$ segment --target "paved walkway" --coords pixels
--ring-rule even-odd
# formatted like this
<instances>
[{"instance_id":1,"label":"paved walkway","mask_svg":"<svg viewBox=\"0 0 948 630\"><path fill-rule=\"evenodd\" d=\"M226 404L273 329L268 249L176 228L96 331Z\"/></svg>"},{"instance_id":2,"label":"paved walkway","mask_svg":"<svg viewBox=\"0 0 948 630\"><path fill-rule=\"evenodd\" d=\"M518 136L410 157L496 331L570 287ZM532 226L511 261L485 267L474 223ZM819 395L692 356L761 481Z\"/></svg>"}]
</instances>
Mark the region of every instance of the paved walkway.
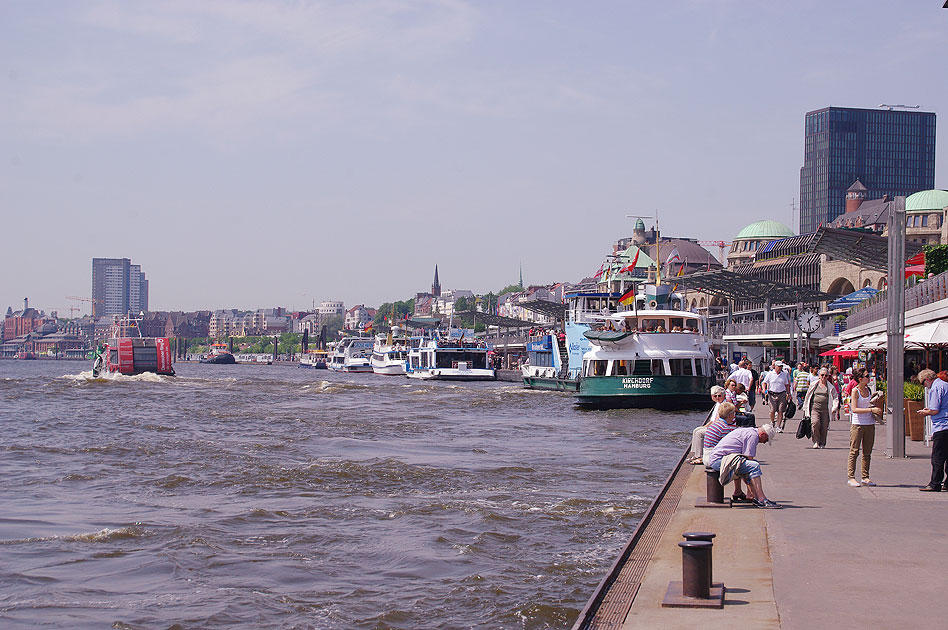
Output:
<instances>
[{"instance_id":1,"label":"paved walkway","mask_svg":"<svg viewBox=\"0 0 948 630\"><path fill-rule=\"evenodd\" d=\"M809 440L796 440L792 433L779 434L773 445L760 445L758 455L764 465L764 488L767 495L786 507L777 511L738 506L730 509L695 509L695 498L704 495L705 481L702 465L682 472L689 475L687 488L653 558L623 628L792 628L894 628L943 627L948 611L948 493L922 493L917 490L930 479L930 449L922 443L907 441L908 459L893 460L884 457L885 426L877 426L871 473L877 487L847 487L848 422L831 422L827 449L812 450ZM681 580L680 534L690 529L716 532L714 551L714 581L723 581L728 588L725 609L699 610L660 608L669 580ZM758 409L758 422L763 424L766 407ZM795 429L799 418L787 423Z\"/></svg>"}]
</instances>

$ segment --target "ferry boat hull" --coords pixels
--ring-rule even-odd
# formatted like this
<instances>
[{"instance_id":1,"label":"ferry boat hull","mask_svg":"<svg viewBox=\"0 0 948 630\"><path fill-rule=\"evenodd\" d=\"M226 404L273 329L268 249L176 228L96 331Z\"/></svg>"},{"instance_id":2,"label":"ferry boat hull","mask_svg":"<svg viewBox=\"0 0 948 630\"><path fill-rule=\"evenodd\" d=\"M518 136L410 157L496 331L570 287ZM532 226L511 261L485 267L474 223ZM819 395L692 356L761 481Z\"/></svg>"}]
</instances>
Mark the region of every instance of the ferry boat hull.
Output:
<instances>
[{"instance_id":1,"label":"ferry boat hull","mask_svg":"<svg viewBox=\"0 0 948 630\"><path fill-rule=\"evenodd\" d=\"M486 380L496 380L496 372L492 369L472 369L466 370L447 368L435 368L433 369L416 369L408 374L409 378L425 380L471 381Z\"/></svg>"},{"instance_id":2,"label":"ferry boat hull","mask_svg":"<svg viewBox=\"0 0 948 630\"><path fill-rule=\"evenodd\" d=\"M97 362L93 370L96 377L101 371L131 375L136 375L146 373L155 373L161 375L174 376L175 372L172 365L171 346L168 338L131 338L125 337L111 340L104 347L101 364Z\"/></svg>"},{"instance_id":3,"label":"ferry boat hull","mask_svg":"<svg viewBox=\"0 0 948 630\"><path fill-rule=\"evenodd\" d=\"M575 393L579 391L579 379L569 379L541 376L523 376L524 387L531 389L550 390Z\"/></svg>"},{"instance_id":4,"label":"ferry boat hull","mask_svg":"<svg viewBox=\"0 0 948 630\"><path fill-rule=\"evenodd\" d=\"M400 363L395 364L395 363L384 365L378 365L373 362L372 369L375 374L390 376L405 376L406 374L405 362L403 361Z\"/></svg>"},{"instance_id":5,"label":"ferry boat hull","mask_svg":"<svg viewBox=\"0 0 948 630\"><path fill-rule=\"evenodd\" d=\"M233 354L226 352L222 352L222 353L210 355L200 359L199 362L205 364L236 364L236 359Z\"/></svg>"},{"instance_id":6,"label":"ferry boat hull","mask_svg":"<svg viewBox=\"0 0 948 630\"><path fill-rule=\"evenodd\" d=\"M636 408L649 408L669 410L705 409L708 405L708 392L714 384L713 376L606 376L602 377L586 377L579 379L575 402L579 407L593 409Z\"/></svg>"}]
</instances>

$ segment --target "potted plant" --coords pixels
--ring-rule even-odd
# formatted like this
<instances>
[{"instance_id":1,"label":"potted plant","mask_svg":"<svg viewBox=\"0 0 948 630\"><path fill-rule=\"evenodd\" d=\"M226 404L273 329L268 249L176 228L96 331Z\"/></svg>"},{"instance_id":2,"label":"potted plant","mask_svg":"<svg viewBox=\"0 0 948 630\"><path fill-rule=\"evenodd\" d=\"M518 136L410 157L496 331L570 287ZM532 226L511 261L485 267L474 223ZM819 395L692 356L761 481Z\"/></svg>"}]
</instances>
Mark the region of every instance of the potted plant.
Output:
<instances>
[{"instance_id":1,"label":"potted plant","mask_svg":"<svg viewBox=\"0 0 948 630\"><path fill-rule=\"evenodd\" d=\"M906 431L909 435L911 440L916 441L922 441L924 438L924 417L917 413L919 411L924 408L925 389L922 385L910 382L904 382L904 403L905 423Z\"/></svg>"}]
</instances>

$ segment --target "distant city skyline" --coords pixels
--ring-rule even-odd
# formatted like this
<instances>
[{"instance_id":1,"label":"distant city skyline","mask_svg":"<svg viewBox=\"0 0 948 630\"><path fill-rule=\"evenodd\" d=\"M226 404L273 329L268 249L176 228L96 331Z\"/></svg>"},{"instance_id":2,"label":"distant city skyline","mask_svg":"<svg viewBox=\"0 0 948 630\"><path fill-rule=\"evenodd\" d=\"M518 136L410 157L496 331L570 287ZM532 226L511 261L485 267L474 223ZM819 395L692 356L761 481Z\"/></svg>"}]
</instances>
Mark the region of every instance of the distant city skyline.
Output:
<instances>
[{"instance_id":1,"label":"distant city skyline","mask_svg":"<svg viewBox=\"0 0 948 630\"><path fill-rule=\"evenodd\" d=\"M90 296L89 259L102 255L130 259L147 271L154 310L307 308L327 298L374 306L427 290L435 263L443 286L483 293L518 282L521 260L525 284L575 281L592 274L617 240L632 235L631 215L660 215L663 235L730 241L746 224L773 219L797 230L805 113L826 106L874 108L881 103L917 104L935 113L948 98L942 63L948 13L937 3L796 2L784 3L725 2L611 3L391 0L382 4L337 1L139 2L81 0L58 3L1 3L0 196L4 219L0 263L8 271L0 288L0 305L16 307L26 295L39 307L64 313L73 303L64 296ZM935 164L935 187L948 188L945 160ZM945 125L936 132L936 147L945 150Z\"/></svg>"}]
</instances>

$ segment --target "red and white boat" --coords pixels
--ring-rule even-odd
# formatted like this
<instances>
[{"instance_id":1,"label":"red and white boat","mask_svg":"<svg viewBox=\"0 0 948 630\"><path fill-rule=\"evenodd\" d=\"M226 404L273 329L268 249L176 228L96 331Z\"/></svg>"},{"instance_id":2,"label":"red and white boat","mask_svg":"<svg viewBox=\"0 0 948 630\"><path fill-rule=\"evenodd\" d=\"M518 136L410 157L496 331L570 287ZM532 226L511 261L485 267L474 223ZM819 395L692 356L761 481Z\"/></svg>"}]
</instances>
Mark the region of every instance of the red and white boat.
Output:
<instances>
[{"instance_id":1,"label":"red and white boat","mask_svg":"<svg viewBox=\"0 0 948 630\"><path fill-rule=\"evenodd\" d=\"M167 337L142 337L138 323L142 320L137 320L126 317L113 325L112 336L102 347L96 357L93 369L93 376L97 378L102 371L129 375L135 375L148 372L163 375L175 376L172 364L171 344Z\"/></svg>"}]
</instances>

